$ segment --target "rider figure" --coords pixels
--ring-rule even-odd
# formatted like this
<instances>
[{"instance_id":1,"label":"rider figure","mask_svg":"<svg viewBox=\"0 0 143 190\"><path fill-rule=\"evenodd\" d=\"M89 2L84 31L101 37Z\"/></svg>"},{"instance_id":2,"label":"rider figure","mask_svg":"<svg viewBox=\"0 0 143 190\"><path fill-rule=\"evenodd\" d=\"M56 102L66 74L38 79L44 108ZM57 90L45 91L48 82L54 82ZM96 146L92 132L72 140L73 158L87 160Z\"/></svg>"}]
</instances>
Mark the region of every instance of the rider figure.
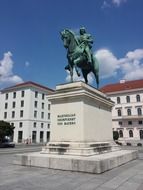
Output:
<instances>
[{"instance_id":1,"label":"rider figure","mask_svg":"<svg viewBox=\"0 0 143 190\"><path fill-rule=\"evenodd\" d=\"M80 33L79 40L80 46L82 49L82 51L86 53L88 61L88 64L91 64L92 62L92 55L91 50L93 42L93 40L90 34L86 33L86 29L83 27L81 27L79 33Z\"/></svg>"}]
</instances>

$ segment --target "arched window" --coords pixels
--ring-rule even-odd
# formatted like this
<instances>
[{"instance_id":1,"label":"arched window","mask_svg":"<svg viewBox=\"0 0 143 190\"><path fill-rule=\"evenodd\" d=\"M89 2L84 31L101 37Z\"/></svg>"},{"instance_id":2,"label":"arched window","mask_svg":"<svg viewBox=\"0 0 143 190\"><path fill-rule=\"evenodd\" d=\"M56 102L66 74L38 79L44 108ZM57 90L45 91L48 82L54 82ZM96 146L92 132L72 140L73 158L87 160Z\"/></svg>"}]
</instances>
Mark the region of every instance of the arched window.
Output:
<instances>
[{"instance_id":1,"label":"arched window","mask_svg":"<svg viewBox=\"0 0 143 190\"><path fill-rule=\"evenodd\" d=\"M119 116L123 115L121 114L121 110L119 110L121 109L117 110L118 116Z\"/></svg>"},{"instance_id":2,"label":"arched window","mask_svg":"<svg viewBox=\"0 0 143 190\"><path fill-rule=\"evenodd\" d=\"M140 95L136 95L136 101L139 102L140 102Z\"/></svg>"},{"instance_id":3,"label":"arched window","mask_svg":"<svg viewBox=\"0 0 143 190\"><path fill-rule=\"evenodd\" d=\"M129 137L131 137L132 139L133 135L133 131L131 130L129 130Z\"/></svg>"},{"instance_id":4,"label":"arched window","mask_svg":"<svg viewBox=\"0 0 143 190\"><path fill-rule=\"evenodd\" d=\"M130 103L130 96L126 96L126 99L127 103Z\"/></svg>"},{"instance_id":5,"label":"arched window","mask_svg":"<svg viewBox=\"0 0 143 190\"><path fill-rule=\"evenodd\" d=\"M142 112L141 108L137 108L137 111L138 115L142 115Z\"/></svg>"},{"instance_id":6,"label":"arched window","mask_svg":"<svg viewBox=\"0 0 143 190\"><path fill-rule=\"evenodd\" d=\"M127 109L127 115L130 116L131 116L131 109Z\"/></svg>"},{"instance_id":7,"label":"arched window","mask_svg":"<svg viewBox=\"0 0 143 190\"><path fill-rule=\"evenodd\" d=\"M143 139L143 130L141 130L139 131L140 135L140 139Z\"/></svg>"},{"instance_id":8,"label":"arched window","mask_svg":"<svg viewBox=\"0 0 143 190\"><path fill-rule=\"evenodd\" d=\"M120 104L120 97L117 97L117 104Z\"/></svg>"},{"instance_id":9,"label":"arched window","mask_svg":"<svg viewBox=\"0 0 143 190\"><path fill-rule=\"evenodd\" d=\"M123 138L123 131L121 130L119 130L119 137L122 138Z\"/></svg>"}]
</instances>

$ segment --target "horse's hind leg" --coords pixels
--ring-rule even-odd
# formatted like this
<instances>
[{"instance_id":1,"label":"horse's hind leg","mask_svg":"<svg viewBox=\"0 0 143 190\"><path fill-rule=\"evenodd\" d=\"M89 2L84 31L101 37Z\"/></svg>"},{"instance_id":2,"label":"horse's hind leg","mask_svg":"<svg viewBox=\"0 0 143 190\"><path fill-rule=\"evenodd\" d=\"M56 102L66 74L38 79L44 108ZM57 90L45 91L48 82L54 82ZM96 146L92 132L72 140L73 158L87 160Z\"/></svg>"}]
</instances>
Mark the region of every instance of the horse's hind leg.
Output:
<instances>
[{"instance_id":1,"label":"horse's hind leg","mask_svg":"<svg viewBox=\"0 0 143 190\"><path fill-rule=\"evenodd\" d=\"M71 82L73 82L73 67L70 66L69 69L70 70Z\"/></svg>"},{"instance_id":2,"label":"horse's hind leg","mask_svg":"<svg viewBox=\"0 0 143 190\"><path fill-rule=\"evenodd\" d=\"M99 74L96 74L96 77L97 89L99 88Z\"/></svg>"},{"instance_id":3,"label":"horse's hind leg","mask_svg":"<svg viewBox=\"0 0 143 190\"><path fill-rule=\"evenodd\" d=\"M82 69L82 73L86 84L88 84L88 80L87 76L88 72L87 71Z\"/></svg>"},{"instance_id":4,"label":"horse's hind leg","mask_svg":"<svg viewBox=\"0 0 143 190\"><path fill-rule=\"evenodd\" d=\"M99 63L95 57L93 57L93 64L92 71L95 77L97 86L97 90L99 87Z\"/></svg>"},{"instance_id":5,"label":"horse's hind leg","mask_svg":"<svg viewBox=\"0 0 143 190\"><path fill-rule=\"evenodd\" d=\"M75 67L75 70L78 76L79 78L80 76L80 74L77 67Z\"/></svg>"},{"instance_id":6,"label":"horse's hind leg","mask_svg":"<svg viewBox=\"0 0 143 190\"><path fill-rule=\"evenodd\" d=\"M97 89L99 88L99 73L95 71L92 73L94 73L95 79L96 79Z\"/></svg>"}]
</instances>

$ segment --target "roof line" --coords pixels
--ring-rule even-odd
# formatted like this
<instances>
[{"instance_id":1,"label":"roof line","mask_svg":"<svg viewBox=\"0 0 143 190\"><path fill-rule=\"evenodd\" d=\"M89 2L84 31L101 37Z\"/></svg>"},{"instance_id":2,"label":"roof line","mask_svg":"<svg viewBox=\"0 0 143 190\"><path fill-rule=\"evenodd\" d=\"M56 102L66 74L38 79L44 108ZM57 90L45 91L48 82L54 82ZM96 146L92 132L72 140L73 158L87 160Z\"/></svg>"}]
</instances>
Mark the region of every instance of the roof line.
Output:
<instances>
[{"instance_id":1,"label":"roof line","mask_svg":"<svg viewBox=\"0 0 143 190\"><path fill-rule=\"evenodd\" d=\"M126 81L118 83L109 84L104 86L101 88L100 87L100 91L104 92L105 93L119 92L124 91L129 91L135 89L133 90L137 89L141 89L142 88L143 90L143 79L139 79L139 80Z\"/></svg>"},{"instance_id":2,"label":"roof line","mask_svg":"<svg viewBox=\"0 0 143 190\"><path fill-rule=\"evenodd\" d=\"M28 81L26 82L20 83L6 88L2 89L1 92L11 90L17 88L28 86L30 85L45 89L46 90L53 91L54 93L54 90L49 88L49 87L44 86L40 84L30 81Z\"/></svg>"}]
</instances>

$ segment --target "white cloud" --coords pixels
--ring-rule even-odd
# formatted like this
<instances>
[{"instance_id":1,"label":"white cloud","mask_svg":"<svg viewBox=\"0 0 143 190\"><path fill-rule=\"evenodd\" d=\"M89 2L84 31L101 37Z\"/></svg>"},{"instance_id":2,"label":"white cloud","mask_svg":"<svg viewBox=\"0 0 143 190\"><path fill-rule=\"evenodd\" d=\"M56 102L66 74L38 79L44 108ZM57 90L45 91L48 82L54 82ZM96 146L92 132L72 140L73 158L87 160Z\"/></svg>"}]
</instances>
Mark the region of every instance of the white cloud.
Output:
<instances>
[{"instance_id":1,"label":"white cloud","mask_svg":"<svg viewBox=\"0 0 143 190\"><path fill-rule=\"evenodd\" d=\"M82 75L82 73L80 69L78 69L80 73L80 77L78 77L76 72L74 68L73 73L73 81L84 81L84 79ZM89 74L88 75L88 84L92 84L94 80L94 77L92 73L91 73ZM70 73L68 70L67 73L66 82L71 82L71 78Z\"/></svg>"},{"instance_id":2,"label":"white cloud","mask_svg":"<svg viewBox=\"0 0 143 190\"><path fill-rule=\"evenodd\" d=\"M130 71L130 72L125 74L124 79L128 80L132 80L143 79L143 67L139 69L135 69L135 71Z\"/></svg>"},{"instance_id":3,"label":"white cloud","mask_svg":"<svg viewBox=\"0 0 143 190\"><path fill-rule=\"evenodd\" d=\"M112 3L116 6L120 6L121 4L126 2L126 0L112 0Z\"/></svg>"},{"instance_id":4,"label":"white cloud","mask_svg":"<svg viewBox=\"0 0 143 190\"><path fill-rule=\"evenodd\" d=\"M16 75L14 75L12 69L13 71L13 67L14 63L12 59L12 53L10 52L6 52L8 53L4 53L4 56L2 60L0 60L0 87L5 87L5 86L14 84L18 83L23 82L22 78Z\"/></svg>"},{"instance_id":5,"label":"white cloud","mask_svg":"<svg viewBox=\"0 0 143 190\"><path fill-rule=\"evenodd\" d=\"M143 59L143 49L136 49L136 50L128 52L126 55L127 58L130 59L135 60L133 59L139 60Z\"/></svg>"},{"instance_id":6,"label":"white cloud","mask_svg":"<svg viewBox=\"0 0 143 190\"><path fill-rule=\"evenodd\" d=\"M127 80L132 80L139 79L143 78L143 49L137 49L133 51L129 51L125 56L125 57L119 59L115 56L113 54L110 50L105 49L101 49L96 52L95 55L97 58L100 64L100 78L102 78L102 79L111 77L116 76L120 73L121 75L122 73L122 78L126 79Z\"/></svg>"},{"instance_id":7,"label":"white cloud","mask_svg":"<svg viewBox=\"0 0 143 190\"><path fill-rule=\"evenodd\" d=\"M118 7L122 6L120 5L126 2L128 1L126 0L104 0L102 5L101 8L109 8L113 6Z\"/></svg>"},{"instance_id":8,"label":"white cloud","mask_svg":"<svg viewBox=\"0 0 143 190\"><path fill-rule=\"evenodd\" d=\"M120 64L120 67L125 79L128 80L132 80L139 79L143 78L143 49L136 49L136 50L128 52L125 57L126 58L123 58L119 60Z\"/></svg>"},{"instance_id":9,"label":"white cloud","mask_svg":"<svg viewBox=\"0 0 143 190\"><path fill-rule=\"evenodd\" d=\"M100 68L99 73L100 71L100 76L103 78L108 78L112 76L115 76L117 73L118 67L119 69L119 64L117 59L113 54L112 52L106 49L100 49L102 50L98 50L95 54L95 55L98 60L100 64Z\"/></svg>"}]
</instances>

